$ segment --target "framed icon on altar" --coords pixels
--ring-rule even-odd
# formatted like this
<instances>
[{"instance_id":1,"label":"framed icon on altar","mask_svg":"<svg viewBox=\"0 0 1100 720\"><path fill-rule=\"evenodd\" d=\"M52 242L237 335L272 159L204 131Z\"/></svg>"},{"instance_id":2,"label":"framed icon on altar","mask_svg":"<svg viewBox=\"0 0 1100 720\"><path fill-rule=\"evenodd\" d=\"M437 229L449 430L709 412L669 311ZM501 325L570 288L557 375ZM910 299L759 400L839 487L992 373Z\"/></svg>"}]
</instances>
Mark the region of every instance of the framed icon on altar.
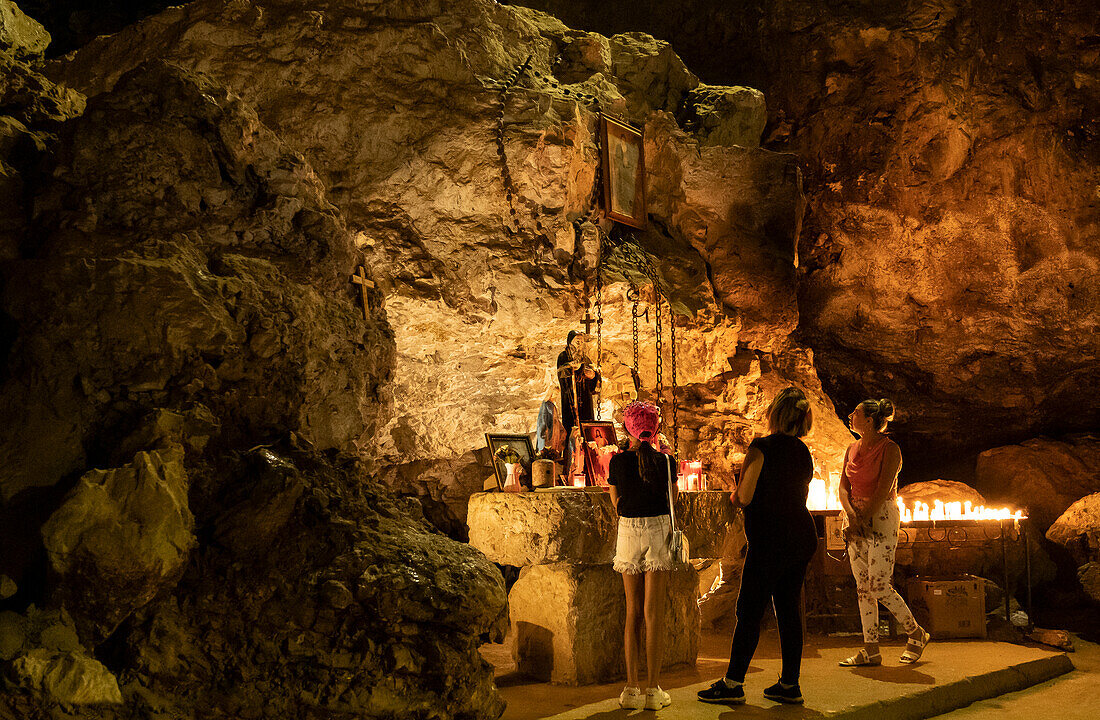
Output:
<instances>
[{"instance_id":1,"label":"framed icon on altar","mask_svg":"<svg viewBox=\"0 0 1100 720\"><path fill-rule=\"evenodd\" d=\"M580 422L581 435L584 442L584 468L587 485L605 487L609 485L608 480L610 458L619 452L614 424L608 421L597 421L593 422Z\"/></svg>"},{"instance_id":2,"label":"framed icon on altar","mask_svg":"<svg viewBox=\"0 0 1100 720\"><path fill-rule=\"evenodd\" d=\"M531 468L535 454L530 434L505 434L485 433L486 441L499 489L507 491L520 491L531 484Z\"/></svg>"},{"instance_id":3,"label":"framed icon on altar","mask_svg":"<svg viewBox=\"0 0 1100 720\"><path fill-rule=\"evenodd\" d=\"M609 219L640 229L645 227L647 216L645 192L645 173L643 131L626 122L600 113L601 148L601 172L605 214Z\"/></svg>"}]
</instances>

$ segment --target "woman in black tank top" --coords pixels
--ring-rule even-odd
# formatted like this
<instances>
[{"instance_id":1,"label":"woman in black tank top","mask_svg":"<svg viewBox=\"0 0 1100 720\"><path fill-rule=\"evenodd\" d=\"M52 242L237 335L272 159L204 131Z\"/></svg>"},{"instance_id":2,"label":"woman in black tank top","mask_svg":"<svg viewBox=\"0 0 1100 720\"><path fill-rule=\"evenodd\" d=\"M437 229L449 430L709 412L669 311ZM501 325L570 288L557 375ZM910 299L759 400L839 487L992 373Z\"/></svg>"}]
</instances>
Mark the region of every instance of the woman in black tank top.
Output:
<instances>
[{"instance_id":1,"label":"woman in black tank top","mask_svg":"<svg viewBox=\"0 0 1100 720\"><path fill-rule=\"evenodd\" d=\"M740 704L746 701L742 684L759 639L760 623L769 601L774 605L782 652L782 673L778 683L764 690L765 697L779 702L802 703L799 679L803 640L800 606L802 588L807 567L816 550L817 536L812 516L806 506L809 484L813 474L813 463L809 450L801 440L812 428L812 411L804 394L796 388L790 387L782 391L769 406L767 413L770 434L753 442L748 449L737 489L730 497L734 505L743 508L748 546L736 611L737 621L732 644L730 661L725 677L697 694L700 700L711 703Z\"/></svg>"}]
</instances>

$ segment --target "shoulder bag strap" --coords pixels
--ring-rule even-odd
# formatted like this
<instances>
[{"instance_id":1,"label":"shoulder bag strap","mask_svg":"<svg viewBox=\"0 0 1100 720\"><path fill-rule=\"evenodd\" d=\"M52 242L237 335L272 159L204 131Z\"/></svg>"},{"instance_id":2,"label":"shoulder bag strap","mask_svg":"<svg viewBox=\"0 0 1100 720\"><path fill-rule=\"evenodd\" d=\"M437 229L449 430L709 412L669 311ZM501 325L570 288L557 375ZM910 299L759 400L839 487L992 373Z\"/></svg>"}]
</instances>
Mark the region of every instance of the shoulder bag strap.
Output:
<instances>
[{"instance_id":1,"label":"shoulder bag strap","mask_svg":"<svg viewBox=\"0 0 1100 720\"><path fill-rule=\"evenodd\" d=\"M673 480L671 471L673 457L666 455L666 465L668 481L666 486L668 495L670 514L671 531L676 532L676 526L674 506L671 489Z\"/></svg>"}]
</instances>

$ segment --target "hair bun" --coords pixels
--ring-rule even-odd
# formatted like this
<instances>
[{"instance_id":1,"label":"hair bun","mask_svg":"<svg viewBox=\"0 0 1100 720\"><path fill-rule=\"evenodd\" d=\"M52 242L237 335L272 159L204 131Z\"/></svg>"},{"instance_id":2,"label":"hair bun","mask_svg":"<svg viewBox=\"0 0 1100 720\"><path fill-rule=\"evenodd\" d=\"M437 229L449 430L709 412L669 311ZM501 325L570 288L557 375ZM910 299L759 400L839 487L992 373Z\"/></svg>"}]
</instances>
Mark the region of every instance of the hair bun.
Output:
<instances>
[{"instance_id":1,"label":"hair bun","mask_svg":"<svg viewBox=\"0 0 1100 720\"><path fill-rule=\"evenodd\" d=\"M884 420L892 420L895 413L895 405L889 398L881 398L879 401L880 412Z\"/></svg>"},{"instance_id":2,"label":"hair bun","mask_svg":"<svg viewBox=\"0 0 1100 720\"><path fill-rule=\"evenodd\" d=\"M809 407L809 403L807 399L803 398L798 400L796 404L796 408L800 410L804 410Z\"/></svg>"}]
</instances>

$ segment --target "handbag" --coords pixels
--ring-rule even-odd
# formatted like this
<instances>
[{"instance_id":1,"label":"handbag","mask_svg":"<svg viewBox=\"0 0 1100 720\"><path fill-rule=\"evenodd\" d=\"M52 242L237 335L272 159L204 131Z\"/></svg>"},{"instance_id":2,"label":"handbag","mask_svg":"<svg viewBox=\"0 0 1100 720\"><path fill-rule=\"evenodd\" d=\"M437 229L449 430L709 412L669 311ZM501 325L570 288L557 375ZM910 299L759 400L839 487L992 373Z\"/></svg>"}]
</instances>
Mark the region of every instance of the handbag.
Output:
<instances>
[{"instance_id":1,"label":"handbag","mask_svg":"<svg viewBox=\"0 0 1100 720\"><path fill-rule=\"evenodd\" d=\"M674 506L671 489L673 481L672 476L672 460L671 456L666 455L668 481L667 486L670 514L670 523L672 532L670 543L670 550L673 561L682 564L688 563L690 556L689 544L683 532L677 529Z\"/></svg>"}]
</instances>

